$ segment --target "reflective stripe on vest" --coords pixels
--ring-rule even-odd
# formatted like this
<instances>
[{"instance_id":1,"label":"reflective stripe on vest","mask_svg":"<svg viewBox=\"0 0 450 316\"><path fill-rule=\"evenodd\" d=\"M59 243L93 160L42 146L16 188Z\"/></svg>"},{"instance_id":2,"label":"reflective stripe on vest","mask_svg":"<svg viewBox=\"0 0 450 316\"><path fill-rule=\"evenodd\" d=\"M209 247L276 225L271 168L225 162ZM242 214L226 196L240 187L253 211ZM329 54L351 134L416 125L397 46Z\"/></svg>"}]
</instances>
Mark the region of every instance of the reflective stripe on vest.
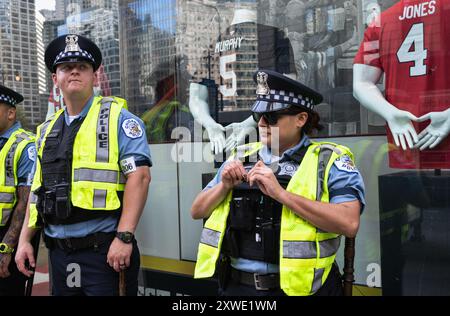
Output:
<instances>
[{"instance_id":1,"label":"reflective stripe on vest","mask_svg":"<svg viewBox=\"0 0 450 316\"><path fill-rule=\"evenodd\" d=\"M109 124L110 108L111 104L115 100L112 98L103 98L101 104L98 121L97 122L97 131L96 154L96 162L108 162L109 158L109 144L108 140L109 136Z\"/></svg>"},{"instance_id":2,"label":"reflective stripe on vest","mask_svg":"<svg viewBox=\"0 0 450 316\"><path fill-rule=\"evenodd\" d=\"M114 97L95 97L89 110L75 138L73 149L71 193L72 204L77 207L88 210L101 210L105 211L118 209L122 205L116 192L123 191L126 179L121 171L119 164L118 125L120 112L126 105L125 100ZM52 129L58 118L64 111L60 109L51 119L39 127L39 141L41 145L38 152L39 157L42 157L46 137ZM36 192L41 185L41 171L40 164L38 162L31 191ZM34 228L37 223L37 210L34 203L33 209L30 204L30 217L29 226Z\"/></svg>"},{"instance_id":3,"label":"reflective stripe on vest","mask_svg":"<svg viewBox=\"0 0 450 316\"><path fill-rule=\"evenodd\" d=\"M329 273L340 243L340 236L334 233L324 232L319 230L283 205L280 234L280 286L287 295L310 295L316 292L323 284ZM324 202L329 202L329 197L327 184L329 171L336 158L346 154L352 158L352 154L346 147L324 142L311 144L298 169L288 184L287 191L302 196L311 200L318 200ZM230 192L221 204L217 206L205 224L200 241L194 278L211 277L214 273L222 242L226 229L226 224L232 192ZM262 147L260 143L256 143L244 146L245 156L249 156Z\"/></svg>"},{"instance_id":4,"label":"reflective stripe on vest","mask_svg":"<svg viewBox=\"0 0 450 316\"><path fill-rule=\"evenodd\" d=\"M74 169L74 177L73 181L85 181L113 183L117 183L122 180L116 170L98 170L86 168L80 168L78 169Z\"/></svg>"},{"instance_id":5,"label":"reflective stripe on vest","mask_svg":"<svg viewBox=\"0 0 450 316\"><path fill-rule=\"evenodd\" d=\"M74 143L73 158L72 190L71 197L73 205L84 209L107 210L114 210L119 208L121 203L117 195L117 191L123 191L125 182L124 177L119 166L119 156L118 133L119 128L118 123L120 112L122 108L115 98L109 97L105 97L93 101L96 106L91 108L82 125L77 135ZM92 147L96 149L94 153Z\"/></svg>"},{"instance_id":6,"label":"reflective stripe on vest","mask_svg":"<svg viewBox=\"0 0 450 316\"><path fill-rule=\"evenodd\" d=\"M50 120L48 120L41 125L39 135L37 139L36 146L36 151L38 152L40 149L42 145L43 140L46 135L47 130L49 126L52 121ZM55 117L57 118L61 114L63 110L59 110L59 114L54 116ZM57 121L55 119L55 121L53 123Z\"/></svg>"},{"instance_id":7,"label":"reflective stripe on vest","mask_svg":"<svg viewBox=\"0 0 450 316\"><path fill-rule=\"evenodd\" d=\"M37 203L37 196L34 192L30 192L30 196L29 199L30 203Z\"/></svg>"},{"instance_id":8,"label":"reflective stripe on vest","mask_svg":"<svg viewBox=\"0 0 450 316\"><path fill-rule=\"evenodd\" d=\"M21 128L12 133L8 140L2 149L0 155L0 165L3 166L0 171L0 227L6 225L11 215L16 202L16 187L18 183L17 172L18 162L25 147L34 141L34 136Z\"/></svg>"},{"instance_id":9,"label":"reflective stripe on vest","mask_svg":"<svg viewBox=\"0 0 450 316\"><path fill-rule=\"evenodd\" d=\"M340 243L340 237L327 240L319 241L319 254L317 251L317 246L315 241L283 241L283 258L300 259L310 259L318 257L321 258L325 258L331 256L336 253L339 247Z\"/></svg>"},{"instance_id":10,"label":"reflective stripe on vest","mask_svg":"<svg viewBox=\"0 0 450 316\"><path fill-rule=\"evenodd\" d=\"M217 248L218 248L219 244L220 236L220 232L211 229L205 228L202 230L200 242L207 245Z\"/></svg>"},{"instance_id":11,"label":"reflective stripe on vest","mask_svg":"<svg viewBox=\"0 0 450 316\"><path fill-rule=\"evenodd\" d=\"M6 193L0 192L0 203L12 203L14 201L15 197L14 193Z\"/></svg>"},{"instance_id":12,"label":"reflective stripe on vest","mask_svg":"<svg viewBox=\"0 0 450 316\"><path fill-rule=\"evenodd\" d=\"M311 290L312 294L313 293L317 292L322 286L322 282L324 273L325 273L325 269L323 268L317 268L319 269L314 269L314 275Z\"/></svg>"}]
</instances>

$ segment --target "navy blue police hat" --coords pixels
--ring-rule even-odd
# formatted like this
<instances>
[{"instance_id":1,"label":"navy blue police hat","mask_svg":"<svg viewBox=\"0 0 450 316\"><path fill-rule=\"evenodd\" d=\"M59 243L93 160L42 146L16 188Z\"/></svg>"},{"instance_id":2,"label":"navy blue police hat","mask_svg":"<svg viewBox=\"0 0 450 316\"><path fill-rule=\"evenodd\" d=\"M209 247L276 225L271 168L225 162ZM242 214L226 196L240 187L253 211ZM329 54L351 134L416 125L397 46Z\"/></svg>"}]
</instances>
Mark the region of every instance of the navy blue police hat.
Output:
<instances>
[{"instance_id":1,"label":"navy blue police hat","mask_svg":"<svg viewBox=\"0 0 450 316\"><path fill-rule=\"evenodd\" d=\"M96 44L84 36L73 34L68 34L60 36L52 41L47 47L45 53L45 63L50 72L55 73L57 64L84 61L90 62L93 66L94 72L98 69L102 61L101 51Z\"/></svg>"},{"instance_id":2,"label":"navy blue police hat","mask_svg":"<svg viewBox=\"0 0 450 316\"><path fill-rule=\"evenodd\" d=\"M256 89L257 98L252 107L251 111L258 113L274 112L294 106L302 108L306 111L312 111L316 105L322 102L323 98L321 94L295 80L288 77L275 71L262 69L255 72L253 76L254 81L257 83L257 91Z\"/></svg>"},{"instance_id":3,"label":"navy blue police hat","mask_svg":"<svg viewBox=\"0 0 450 316\"><path fill-rule=\"evenodd\" d=\"M0 85L0 103L4 103L14 107L24 99L22 95L2 85Z\"/></svg>"}]
</instances>

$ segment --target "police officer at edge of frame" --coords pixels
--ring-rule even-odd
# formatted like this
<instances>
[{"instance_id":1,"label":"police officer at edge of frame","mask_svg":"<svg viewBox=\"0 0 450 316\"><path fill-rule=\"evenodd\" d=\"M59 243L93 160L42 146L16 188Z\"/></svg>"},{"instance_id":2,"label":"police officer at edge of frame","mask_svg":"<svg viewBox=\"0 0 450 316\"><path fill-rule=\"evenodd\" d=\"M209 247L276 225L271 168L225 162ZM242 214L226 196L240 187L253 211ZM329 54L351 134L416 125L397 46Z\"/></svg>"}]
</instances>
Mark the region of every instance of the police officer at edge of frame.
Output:
<instances>
[{"instance_id":1,"label":"police officer at edge of frame","mask_svg":"<svg viewBox=\"0 0 450 316\"><path fill-rule=\"evenodd\" d=\"M252 108L253 116L258 123L261 142L239 146L233 155L221 167L215 177L195 199L192 206L191 214L194 219L207 218L201 236L194 278L212 277L217 271L220 295L342 295L342 279L334 259L340 243L340 235L354 237L359 227L360 214L365 204L363 180L352 160L353 155L347 147L328 142L312 142L306 134L320 127L318 114L313 111L314 105L321 103L322 95L296 81L276 72L268 70L260 70L254 73L254 79L257 83L257 98Z\"/></svg>"},{"instance_id":2,"label":"police officer at edge of frame","mask_svg":"<svg viewBox=\"0 0 450 316\"><path fill-rule=\"evenodd\" d=\"M44 227L44 240L49 250L52 272L52 295L119 295L119 271L126 270L126 295L137 295L137 281L140 262L139 252L134 233L146 201L150 179L151 157L142 121L126 110L126 100L114 97L93 97L93 87L102 58L98 46L83 36L71 34L58 37L50 43L45 52L45 62L52 75L54 84L63 91L66 108L59 111L38 127L36 147L38 153L28 209L20 238L16 261L19 270L29 277L31 271L25 266L27 259L33 268L35 261L30 241L42 219ZM66 279L74 264L78 264L81 280L72 284Z\"/></svg>"},{"instance_id":3,"label":"police officer at edge of frame","mask_svg":"<svg viewBox=\"0 0 450 316\"><path fill-rule=\"evenodd\" d=\"M24 296L26 279L18 270L13 259L24 219L30 188L28 181L36 155L34 140L34 135L22 129L20 122L16 121L16 105L23 101L23 96L7 87L0 85L0 296Z\"/></svg>"}]
</instances>

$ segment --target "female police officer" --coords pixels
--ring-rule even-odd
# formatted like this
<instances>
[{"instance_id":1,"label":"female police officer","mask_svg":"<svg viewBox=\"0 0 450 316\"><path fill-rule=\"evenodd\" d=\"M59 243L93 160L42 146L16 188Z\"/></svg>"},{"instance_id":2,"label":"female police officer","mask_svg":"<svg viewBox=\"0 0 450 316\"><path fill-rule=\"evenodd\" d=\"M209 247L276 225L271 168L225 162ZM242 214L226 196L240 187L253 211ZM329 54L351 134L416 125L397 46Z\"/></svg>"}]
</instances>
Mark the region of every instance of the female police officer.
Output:
<instances>
[{"instance_id":1,"label":"female police officer","mask_svg":"<svg viewBox=\"0 0 450 316\"><path fill-rule=\"evenodd\" d=\"M202 232L194 278L212 277L218 266L219 294L227 295L342 295L342 288L339 272L334 261L340 242L340 235L355 236L359 226L359 217L364 205L364 187L361 176L352 161L352 154L348 148L328 142L312 142L306 134L319 127L319 117L313 110L314 105L322 101L321 95L298 82L278 73L267 70L259 70L253 75L257 84L257 99L252 108L254 117L258 124L261 142L244 145L220 168L216 176L196 198L192 206L191 214L194 219L208 218Z\"/></svg>"}]
</instances>

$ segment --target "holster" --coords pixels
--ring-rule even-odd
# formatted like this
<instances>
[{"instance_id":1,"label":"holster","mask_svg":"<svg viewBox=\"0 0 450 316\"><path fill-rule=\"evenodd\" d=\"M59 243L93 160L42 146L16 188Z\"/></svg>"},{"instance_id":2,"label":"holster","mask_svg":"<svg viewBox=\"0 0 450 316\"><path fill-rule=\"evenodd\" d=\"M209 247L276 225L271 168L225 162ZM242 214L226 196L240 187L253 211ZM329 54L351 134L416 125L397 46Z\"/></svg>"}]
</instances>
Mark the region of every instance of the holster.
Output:
<instances>
[{"instance_id":1,"label":"holster","mask_svg":"<svg viewBox=\"0 0 450 316\"><path fill-rule=\"evenodd\" d=\"M37 197L36 208L39 214L43 214L44 212L45 191L42 186L40 186L39 189L34 192Z\"/></svg>"},{"instance_id":2,"label":"holster","mask_svg":"<svg viewBox=\"0 0 450 316\"><path fill-rule=\"evenodd\" d=\"M239 196L233 198L230 203L230 228L236 230L246 231L250 231L254 228L255 224L254 203L253 199L251 197Z\"/></svg>"},{"instance_id":3,"label":"holster","mask_svg":"<svg viewBox=\"0 0 450 316\"><path fill-rule=\"evenodd\" d=\"M69 196L70 192L70 188L68 183L63 183L54 186L50 189L46 190L43 195L43 212L44 216L55 216L59 219L67 219L71 214L71 202Z\"/></svg>"},{"instance_id":4,"label":"holster","mask_svg":"<svg viewBox=\"0 0 450 316\"><path fill-rule=\"evenodd\" d=\"M70 191L70 187L68 183L64 183L54 186L55 190L55 209L56 217L60 219L67 219L71 214L71 208Z\"/></svg>"},{"instance_id":5,"label":"holster","mask_svg":"<svg viewBox=\"0 0 450 316\"><path fill-rule=\"evenodd\" d=\"M230 259L227 255L221 254L218 261L217 270L218 282L219 288L224 289L222 290L226 289L226 288L231 277L231 270Z\"/></svg>"}]
</instances>

